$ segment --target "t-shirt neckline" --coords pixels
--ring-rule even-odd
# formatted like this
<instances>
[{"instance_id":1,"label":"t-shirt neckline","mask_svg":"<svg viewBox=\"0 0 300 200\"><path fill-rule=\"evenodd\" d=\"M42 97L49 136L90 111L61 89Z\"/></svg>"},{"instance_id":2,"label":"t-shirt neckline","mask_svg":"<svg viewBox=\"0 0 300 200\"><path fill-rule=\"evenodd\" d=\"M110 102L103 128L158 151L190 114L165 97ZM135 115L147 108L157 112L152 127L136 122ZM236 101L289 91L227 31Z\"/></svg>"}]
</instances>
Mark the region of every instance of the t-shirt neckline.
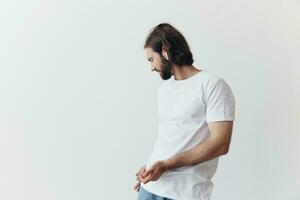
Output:
<instances>
[{"instance_id":1,"label":"t-shirt neckline","mask_svg":"<svg viewBox=\"0 0 300 200\"><path fill-rule=\"evenodd\" d=\"M202 73L206 70L202 69L200 71L193 75L188 78L181 80L176 80L173 74L172 77L173 82L178 84L189 81L195 78L196 77L197 77L202 74Z\"/></svg>"}]
</instances>

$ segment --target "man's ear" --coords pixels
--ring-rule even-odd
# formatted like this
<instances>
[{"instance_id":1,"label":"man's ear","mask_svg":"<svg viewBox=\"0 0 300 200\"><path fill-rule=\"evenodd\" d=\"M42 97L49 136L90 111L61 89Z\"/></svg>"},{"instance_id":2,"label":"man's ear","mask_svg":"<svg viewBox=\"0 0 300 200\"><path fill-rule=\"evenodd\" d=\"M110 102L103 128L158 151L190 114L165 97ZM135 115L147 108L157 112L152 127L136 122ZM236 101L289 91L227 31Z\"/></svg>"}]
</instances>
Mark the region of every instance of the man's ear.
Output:
<instances>
[{"instance_id":1,"label":"man's ear","mask_svg":"<svg viewBox=\"0 0 300 200\"><path fill-rule=\"evenodd\" d=\"M169 57L168 59L168 54L165 48L163 46L162 50L162 54L168 61Z\"/></svg>"}]
</instances>

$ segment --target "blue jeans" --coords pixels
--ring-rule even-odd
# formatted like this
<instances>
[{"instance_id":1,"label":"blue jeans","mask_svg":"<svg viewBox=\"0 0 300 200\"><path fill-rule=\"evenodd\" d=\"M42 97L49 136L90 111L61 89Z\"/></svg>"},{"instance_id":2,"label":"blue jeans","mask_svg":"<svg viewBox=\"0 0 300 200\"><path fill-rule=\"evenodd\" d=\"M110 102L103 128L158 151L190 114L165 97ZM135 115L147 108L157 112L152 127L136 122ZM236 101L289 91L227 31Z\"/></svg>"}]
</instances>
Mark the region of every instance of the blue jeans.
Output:
<instances>
[{"instance_id":1,"label":"blue jeans","mask_svg":"<svg viewBox=\"0 0 300 200\"><path fill-rule=\"evenodd\" d=\"M156 195L148 191L142 187L140 187L138 195L138 200L174 200L172 199Z\"/></svg>"}]
</instances>

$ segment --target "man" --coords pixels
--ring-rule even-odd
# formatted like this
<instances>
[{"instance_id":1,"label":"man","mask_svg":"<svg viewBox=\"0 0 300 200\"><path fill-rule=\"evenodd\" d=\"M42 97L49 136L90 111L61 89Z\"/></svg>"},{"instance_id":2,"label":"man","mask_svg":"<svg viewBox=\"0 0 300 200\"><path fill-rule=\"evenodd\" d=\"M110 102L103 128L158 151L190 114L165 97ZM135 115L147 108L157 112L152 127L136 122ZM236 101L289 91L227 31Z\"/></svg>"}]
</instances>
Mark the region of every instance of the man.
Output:
<instances>
[{"instance_id":1,"label":"man","mask_svg":"<svg viewBox=\"0 0 300 200\"><path fill-rule=\"evenodd\" d=\"M209 200L213 189L213 183L211 180L217 168L218 160L219 156L225 155L229 149L235 115L235 100L231 90L227 83L220 77L202 69L200 70L193 66L193 57L187 42L182 34L174 27L167 23L161 23L151 30L146 40L144 47L149 61L151 65L151 70L159 73L164 82L158 89L159 133L152 153L146 165L140 168L136 175L137 182L134 187L139 193L138 200L176 199L177 200Z\"/></svg>"}]
</instances>

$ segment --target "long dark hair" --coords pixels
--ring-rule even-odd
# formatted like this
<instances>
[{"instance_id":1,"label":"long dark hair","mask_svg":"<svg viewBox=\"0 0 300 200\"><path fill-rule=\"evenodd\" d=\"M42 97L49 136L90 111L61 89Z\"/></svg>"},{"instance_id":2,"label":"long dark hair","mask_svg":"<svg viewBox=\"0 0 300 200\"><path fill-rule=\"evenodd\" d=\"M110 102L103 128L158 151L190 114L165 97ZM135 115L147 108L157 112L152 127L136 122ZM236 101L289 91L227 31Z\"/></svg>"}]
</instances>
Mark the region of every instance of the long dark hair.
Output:
<instances>
[{"instance_id":1,"label":"long dark hair","mask_svg":"<svg viewBox=\"0 0 300 200\"><path fill-rule=\"evenodd\" d=\"M151 29L150 32L147 37L144 46L144 48L151 47L155 53L156 52L162 55L162 47L165 47L168 54L168 57L170 62L179 66L186 65L192 65L194 61L193 56L190 50L190 48L186 40L180 31L179 31L174 27L168 23L161 23Z\"/></svg>"}]
</instances>

